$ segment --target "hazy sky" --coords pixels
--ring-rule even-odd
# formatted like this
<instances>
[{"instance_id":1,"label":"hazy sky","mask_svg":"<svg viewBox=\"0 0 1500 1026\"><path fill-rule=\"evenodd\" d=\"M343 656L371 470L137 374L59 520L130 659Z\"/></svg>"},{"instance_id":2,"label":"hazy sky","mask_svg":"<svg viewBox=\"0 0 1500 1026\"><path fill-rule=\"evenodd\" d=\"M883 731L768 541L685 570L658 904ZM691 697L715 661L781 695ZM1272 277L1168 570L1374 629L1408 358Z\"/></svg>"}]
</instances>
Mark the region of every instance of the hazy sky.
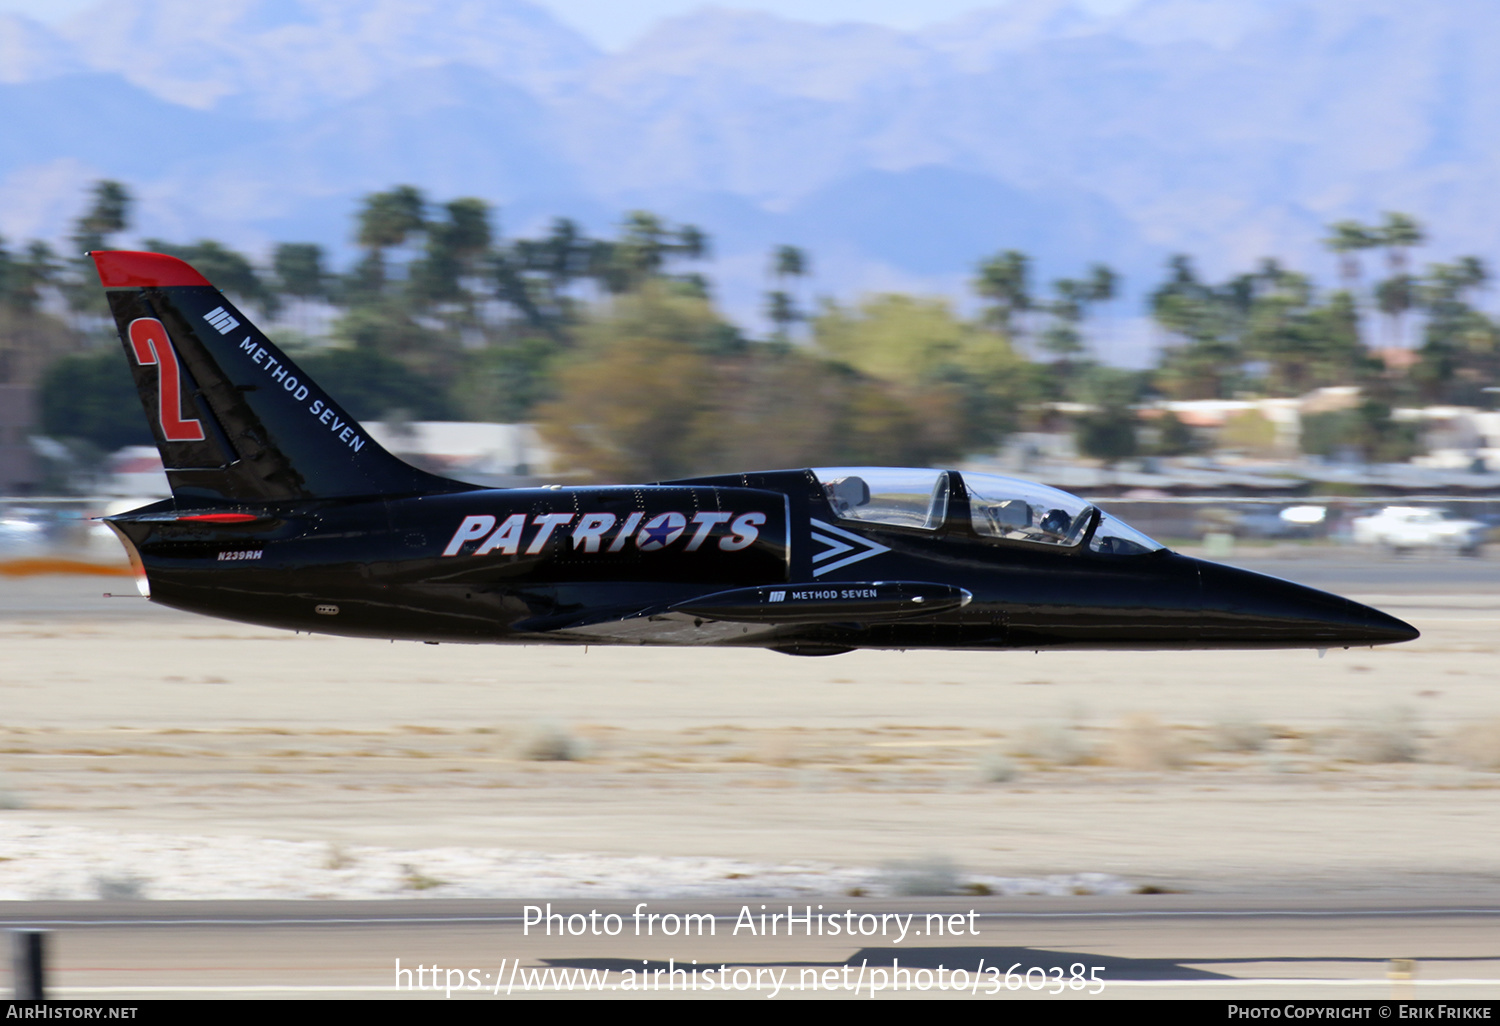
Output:
<instances>
[{"instance_id":1,"label":"hazy sky","mask_svg":"<svg viewBox=\"0 0 1500 1026\"><path fill-rule=\"evenodd\" d=\"M953 18L972 10L1001 6L1005 0L824 0L726 0L716 6L767 11L791 18L814 21L864 21L908 29ZM711 5L698 0L579 0L529 0L547 9L609 50L629 44L656 20ZM99 0L0 0L0 11L21 13L43 21L59 21L79 10L96 4ZM1139 0L1079 0L1080 5L1105 13L1128 8Z\"/></svg>"}]
</instances>

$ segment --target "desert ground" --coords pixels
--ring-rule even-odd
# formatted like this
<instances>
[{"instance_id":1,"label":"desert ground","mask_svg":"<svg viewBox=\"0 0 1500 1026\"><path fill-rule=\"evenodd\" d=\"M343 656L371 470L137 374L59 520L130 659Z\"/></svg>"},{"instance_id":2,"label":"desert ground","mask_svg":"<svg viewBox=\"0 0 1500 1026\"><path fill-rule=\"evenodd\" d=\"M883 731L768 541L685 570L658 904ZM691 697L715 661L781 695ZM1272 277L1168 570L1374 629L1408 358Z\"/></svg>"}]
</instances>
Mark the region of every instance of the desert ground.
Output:
<instances>
[{"instance_id":1,"label":"desert ground","mask_svg":"<svg viewBox=\"0 0 1500 1026\"><path fill-rule=\"evenodd\" d=\"M1338 591L1407 619L1424 632L1419 642L1375 649L1254 653L860 653L810 660L751 650L431 646L299 635L202 618L102 592L131 592L129 580L70 575L0 576L0 899L631 897L1172 892L1310 900L1355 895L1471 895L1475 901L1500 901L1500 563L1421 555L1399 562L1343 552L1287 551L1241 564Z\"/></svg>"}]
</instances>

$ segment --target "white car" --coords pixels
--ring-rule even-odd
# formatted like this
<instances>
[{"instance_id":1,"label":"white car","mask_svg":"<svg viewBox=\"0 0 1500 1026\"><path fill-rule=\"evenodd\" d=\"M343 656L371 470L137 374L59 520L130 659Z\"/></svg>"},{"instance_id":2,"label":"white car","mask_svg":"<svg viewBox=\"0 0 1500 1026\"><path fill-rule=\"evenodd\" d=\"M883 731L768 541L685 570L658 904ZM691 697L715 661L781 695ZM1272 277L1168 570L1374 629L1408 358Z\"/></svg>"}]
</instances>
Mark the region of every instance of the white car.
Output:
<instances>
[{"instance_id":1,"label":"white car","mask_svg":"<svg viewBox=\"0 0 1500 1026\"><path fill-rule=\"evenodd\" d=\"M40 524L18 517L0 517L0 558L12 558L39 554L46 547L46 537L44 528Z\"/></svg>"},{"instance_id":2,"label":"white car","mask_svg":"<svg viewBox=\"0 0 1500 1026\"><path fill-rule=\"evenodd\" d=\"M1478 556L1488 531L1488 524L1475 520L1456 518L1448 510L1418 507L1390 506L1374 515L1356 518L1352 522L1354 541L1358 543L1384 546L1397 553L1419 548L1442 548L1453 549L1464 555Z\"/></svg>"}]
</instances>

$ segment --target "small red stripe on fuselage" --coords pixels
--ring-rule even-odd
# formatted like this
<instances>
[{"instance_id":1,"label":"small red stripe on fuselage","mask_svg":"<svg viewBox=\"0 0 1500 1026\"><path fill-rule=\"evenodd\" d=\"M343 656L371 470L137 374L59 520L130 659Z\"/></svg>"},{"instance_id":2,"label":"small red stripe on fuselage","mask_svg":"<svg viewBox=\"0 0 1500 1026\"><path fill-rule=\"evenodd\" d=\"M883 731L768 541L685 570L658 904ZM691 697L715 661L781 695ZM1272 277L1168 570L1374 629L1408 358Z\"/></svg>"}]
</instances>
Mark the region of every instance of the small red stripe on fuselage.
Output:
<instances>
[{"instance_id":1,"label":"small red stripe on fuselage","mask_svg":"<svg viewBox=\"0 0 1500 1026\"><path fill-rule=\"evenodd\" d=\"M254 515L239 513L216 513L212 514L189 515L176 518L180 521L190 521L216 523L241 523L254 521L260 518Z\"/></svg>"}]
</instances>

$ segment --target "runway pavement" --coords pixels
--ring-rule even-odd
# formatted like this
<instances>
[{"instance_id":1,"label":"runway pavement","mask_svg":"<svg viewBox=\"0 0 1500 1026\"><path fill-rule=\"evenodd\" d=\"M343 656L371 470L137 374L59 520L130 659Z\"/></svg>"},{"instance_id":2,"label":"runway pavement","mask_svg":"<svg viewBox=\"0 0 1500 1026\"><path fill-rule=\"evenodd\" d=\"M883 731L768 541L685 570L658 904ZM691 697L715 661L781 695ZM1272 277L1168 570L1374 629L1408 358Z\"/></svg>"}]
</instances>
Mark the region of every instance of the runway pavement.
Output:
<instances>
[{"instance_id":1,"label":"runway pavement","mask_svg":"<svg viewBox=\"0 0 1500 1026\"><path fill-rule=\"evenodd\" d=\"M1070 999L1188 997L1239 1000L1500 999L1500 907L1474 907L1457 896L1438 903L1331 901L1293 907L1266 901L1161 895L1100 899L849 899L833 902L379 902L27 903L0 908L0 923L49 930L50 993L59 999L124 1001L176 997L501 999L539 996L750 997L910 997Z\"/></svg>"}]
</instances>

